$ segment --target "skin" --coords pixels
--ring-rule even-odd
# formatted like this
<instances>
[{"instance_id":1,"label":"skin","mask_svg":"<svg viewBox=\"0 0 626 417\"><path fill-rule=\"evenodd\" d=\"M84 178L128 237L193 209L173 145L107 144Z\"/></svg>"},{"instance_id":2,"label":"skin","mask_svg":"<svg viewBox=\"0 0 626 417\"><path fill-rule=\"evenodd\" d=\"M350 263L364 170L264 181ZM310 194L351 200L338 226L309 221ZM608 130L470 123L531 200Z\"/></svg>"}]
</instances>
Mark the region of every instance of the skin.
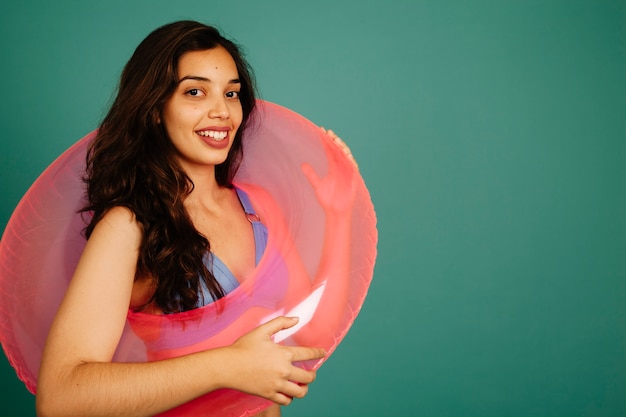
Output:
<instances>
[{"instance_id":1,"label":"skin","mask_svg":"<svg viewBox=\"0 0 626 417\"><path fill-rule=\"evenodd\" d=\"M242 121L242 109L238 97L240 87L238 74L234 61L223 47L188 53L180 59L178 71L181 80L176 91L164 107L163 120L170 138L177 149L180 163L194 183L194 191L186 198L184 205L197 230L210 239L212 251L228 266L235 276L242 280L254 270L254 239L252 230L234 190L217 186L215 179L214 167L226 159L236 133ZM218 148L206 144L198 131L220 131L227 136L218 143L226 147Z\"/></svg>"},{"instance_id":2,"label":"skin","mask_svg":"<svg viewBox=\"0 0 626 417\"><path fill-rule=\"evenodd\" d=\"M232 388L268 399L279 405L285 405L307 394L309 384L315 379L315 373L295 367L292 362L321 358L326 354L322 349L311 347L288 347L275 344L271 339L272 335L297 323L297 318L280 317L263 324L229 346L171 359L147 363L111 363L112 358L123 330L131 301L149 296L150 286L134 280L142 233L132 211L116 206L97 224L85 248L61 306L54 320L42 357L36 402L38 416L152 416L220 388ZM178 68L181 79L189 75L204 80L184 79L166 105L161 118L178 152L179 161L196 186L184 203L196 228L210 239L214 251L239 279L244 279L254 267L254 244L252 231L233 190L219 187L214 176L215 165L225 159L229 147L209 146L196 132L209 126L227 128L227 139L232 138L241 121L241 106L234 93L238 89L236 68L229 54L220 47L206 51L191 52L181 57ZM278 407L273 407L264 415L279 415Z\"/></svg>"},{"instance_id":3,"label":"skin","mask_svg":"<svg viewBox=\"0 0 626 417\"><path fill-rule=\"evenodd\" d=\"M328 135L331 139L343 152L354 165L358 170L358 165L348 146L333 130L327 129L324 127L320 127L320 130Z\"/></svg>"}]
</instances>

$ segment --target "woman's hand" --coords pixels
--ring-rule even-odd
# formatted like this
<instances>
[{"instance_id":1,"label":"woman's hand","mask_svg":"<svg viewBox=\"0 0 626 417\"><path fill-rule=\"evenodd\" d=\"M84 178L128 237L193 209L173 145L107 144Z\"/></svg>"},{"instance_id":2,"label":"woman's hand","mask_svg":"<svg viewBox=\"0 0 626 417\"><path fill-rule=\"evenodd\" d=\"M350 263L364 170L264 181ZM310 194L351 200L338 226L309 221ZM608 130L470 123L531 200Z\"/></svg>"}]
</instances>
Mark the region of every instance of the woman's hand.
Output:
<instances>
[{"instance_id":1,"label":"woman's hand","mask_svg":"<svg viewBox=\"0 0 626 417\"><path fill-rule=\"evenodd\" d=\"M320 127L320 130L329 136L335 144L337 144L339 147L353 164L358 168L358 165L356 161L349 148L342 139L340 139L336 133L332 130L324 128L325 127Z\"/></svg>"},{"instance_id":2,"label":"woman's hand","mask_svg":"<svg viewBox=\"0 0 626 417\"><path fill-rule=\"evenodd\" d=\"M240 338L233 345L224 349L234 356L232 361L228 361L229 365L236 364L237 368L224 369L224 377L228 381L226 385L244 392L262 397L281 405L288 405L294 397L301 398L305 396L308 390L308 385L315 380L315 372L302 369L294 365L294 362L319 359L325 356L325 351L319 348L307 347L282 346L273 342L272 337L275 333L293 326L298 322L298 318L278 317L258 327Z\"/></svg>"}]
</instances>

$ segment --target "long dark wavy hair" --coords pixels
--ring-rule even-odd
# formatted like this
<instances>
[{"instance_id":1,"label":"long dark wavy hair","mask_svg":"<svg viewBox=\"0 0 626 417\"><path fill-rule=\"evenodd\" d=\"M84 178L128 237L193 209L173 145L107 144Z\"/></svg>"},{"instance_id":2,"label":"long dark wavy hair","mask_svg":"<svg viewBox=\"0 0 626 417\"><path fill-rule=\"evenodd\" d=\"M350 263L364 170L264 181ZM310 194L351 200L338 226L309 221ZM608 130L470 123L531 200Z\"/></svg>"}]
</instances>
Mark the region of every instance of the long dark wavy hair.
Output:
<instances>
[{"instance_id":1,"label":"long dark wavy hair","mask_svg":"<svg viewBox=\"0 0 626 417\"><path fill-rule=\"evenodd\" d=\"M203 261L210 247L208 240L196 230L183 206L183 201L195 186L176 160L174 147L161 122L164 105L174 92L179 81L177 70L179 59L187 52L211 49L220 46L226 49L235 61L241 83L240 100L243 112L243 119L226 160L216 167L216 179L219 185L229 187L243 155L242 138L255 105L255 91L253 75L238 46L222 36L216 28L192 21L179 21L160 27L147 36L139 45L123 70L116 97L88 151L86 165L87 204L81 211L94 213L84 232L88 239L95 226L112 207L121 206L129 208L142 228L143 236L137 267L137 277L152 277L156 283L154 295L143 307L153 302L165 313L181 312L196 307L200 296L200 285L203 280L214 299L225 296L223 290Z\"/></svg>"}]
</instances>

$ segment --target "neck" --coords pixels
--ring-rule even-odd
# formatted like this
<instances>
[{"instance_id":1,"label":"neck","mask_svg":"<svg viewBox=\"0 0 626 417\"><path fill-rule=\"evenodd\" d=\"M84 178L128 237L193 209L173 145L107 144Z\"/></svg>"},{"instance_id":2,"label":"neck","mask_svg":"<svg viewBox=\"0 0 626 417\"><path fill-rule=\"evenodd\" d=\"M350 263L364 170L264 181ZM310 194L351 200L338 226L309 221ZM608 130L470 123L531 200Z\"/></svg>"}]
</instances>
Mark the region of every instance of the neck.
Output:
<instances>
[{"instance_id":1,"label":"neck","mask_svg":"<svg viewBox=\"0 0 626 417\"><path fill-rule=\"evenodd\" d=\"M214 207L222 202L225 195L228 194L228 189L219 185L216 180L214 167L203 167L203 169L193 170L186 169L187 174L192 181L194 185L192 192L186 197L184 203L188 210L192 206Z\"/></svg>"}]
</instances>

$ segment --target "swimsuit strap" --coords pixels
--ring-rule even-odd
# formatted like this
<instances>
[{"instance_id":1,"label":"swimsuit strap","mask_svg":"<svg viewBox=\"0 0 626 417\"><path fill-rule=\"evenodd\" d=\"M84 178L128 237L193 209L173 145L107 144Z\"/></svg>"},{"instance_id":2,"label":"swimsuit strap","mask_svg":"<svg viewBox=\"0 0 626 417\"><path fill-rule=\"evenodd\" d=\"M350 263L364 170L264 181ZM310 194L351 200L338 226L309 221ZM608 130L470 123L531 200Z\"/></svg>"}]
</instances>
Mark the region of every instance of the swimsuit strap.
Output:
<instances>
[{"instance_id":1,"label":"swimsuit strap","mask_svg":"<svg viewBox=\"0 0 626 417\"><path fill-rule=\"evenodd\" d=\"M244 191L236 187L235 188L238 196L248 220L252 225L255 243L255 261L258 266L266 247L268 237L267 230L256 213L248 196Z\"/></svg>"},{"instance_id":2,"label":"swimsuit strap","mask_svg":"<svg viewBox=\"0 0 626 417\"><path fill-rule=\"evenodd\" d=\"M247 218L251 223L260 222L260 217L256 214L248 196L244 191L238 188L235 188L239 199L241 203Z\"/></svg>"}]
</instances>

